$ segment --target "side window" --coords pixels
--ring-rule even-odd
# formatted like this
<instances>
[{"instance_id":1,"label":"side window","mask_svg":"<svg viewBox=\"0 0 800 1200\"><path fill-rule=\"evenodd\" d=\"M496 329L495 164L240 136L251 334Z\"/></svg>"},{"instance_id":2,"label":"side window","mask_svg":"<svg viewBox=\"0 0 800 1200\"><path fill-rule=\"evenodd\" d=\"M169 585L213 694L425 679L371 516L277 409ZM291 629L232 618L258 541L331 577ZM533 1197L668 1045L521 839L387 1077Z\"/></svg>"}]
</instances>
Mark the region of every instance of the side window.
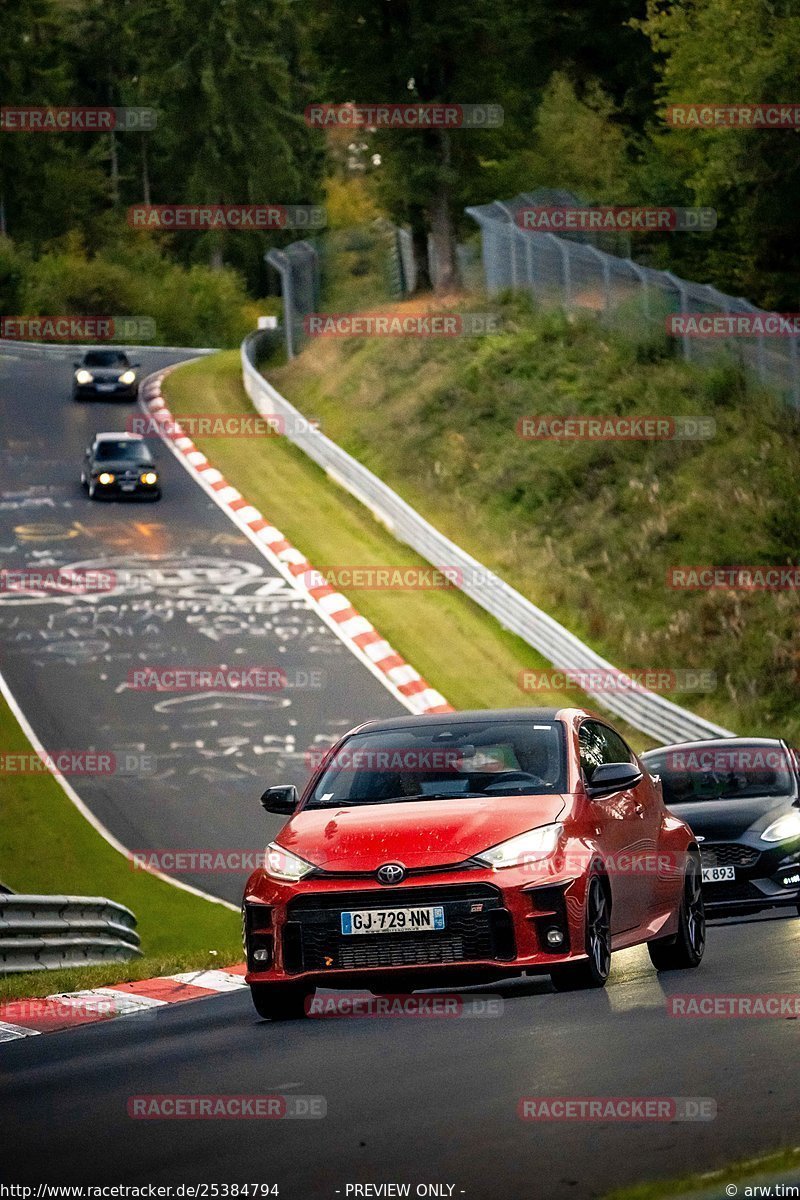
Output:
<instances>
[{"instance_id":1,"label":"side window","mask_svg":"<svg viewBox=\"0 0 800 1200\"><path fill-rule=\"evenodd\" d=\"M631 750L620 736L613 730L606 726L601 726L605 746L603 762L608 763L633 762L633 756Z\"/></svg>"},{"instance_id":2,"label":"side window","mask_svg":"<svg viewBox=\"0 0 800 1200\"><path fill-rule=\"evenodd\" d=\"M593 721L585 721L579 731L579 750L581 765L586 781L590 781L595 769L605 761L609 761L604 757L605 747L602 727Z\"/></svg>"}]
</instances>

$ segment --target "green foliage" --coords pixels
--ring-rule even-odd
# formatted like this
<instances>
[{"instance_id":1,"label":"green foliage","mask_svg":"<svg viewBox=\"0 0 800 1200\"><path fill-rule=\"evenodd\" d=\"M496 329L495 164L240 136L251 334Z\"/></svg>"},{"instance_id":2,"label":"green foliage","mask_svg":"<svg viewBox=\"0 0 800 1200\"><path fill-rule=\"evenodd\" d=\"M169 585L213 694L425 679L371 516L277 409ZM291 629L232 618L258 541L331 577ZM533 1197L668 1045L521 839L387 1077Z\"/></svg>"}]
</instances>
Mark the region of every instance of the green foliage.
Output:
<instances>
[{"instance_id":1,"label":"green foliage","mask_svg":"<svg viewBox=\"0 0 800 1200\"><path fill-rule=\"evenodd\" d=\"M727 726L748 733L798 733L797 610L793 593L671 591L665 584L669 567L696 564L787 564L795 561L800 537L800 485L788 466L797 457L798 431L783 402L746 382L734 367L693 368L666 354L648 334L633 340L586 317L531 313L525 301L503 303L504 332L469 342L366 339L306 349L298 361L271 373L273 383L308 414L319 417L328 435L358 456L446 533L622 668L705 668L717 673L716 692L675 698ZM588 415L625 414L713 417L716 436L702 441L528 441L516 435L518 419L534 414Z\"/></svg>"},{"instance_id":2,"label":"green foliage","mask_svg":"<svg viewBox=\"0 0 800 1200\"><path fill-rule=\"evenodd\" d=\"M155 344L171 345L236 346L255 325L260 306L249 300L238 273L226 268L219 271L197 264L186 268L160 255L154 245L118 247L90 258L73 238L67 245L30 264L18 285L20 310L31 315L81 314L145 316L155 321ZM0 288L5 274L0 240Z\"/></svg>"}]
</instances>

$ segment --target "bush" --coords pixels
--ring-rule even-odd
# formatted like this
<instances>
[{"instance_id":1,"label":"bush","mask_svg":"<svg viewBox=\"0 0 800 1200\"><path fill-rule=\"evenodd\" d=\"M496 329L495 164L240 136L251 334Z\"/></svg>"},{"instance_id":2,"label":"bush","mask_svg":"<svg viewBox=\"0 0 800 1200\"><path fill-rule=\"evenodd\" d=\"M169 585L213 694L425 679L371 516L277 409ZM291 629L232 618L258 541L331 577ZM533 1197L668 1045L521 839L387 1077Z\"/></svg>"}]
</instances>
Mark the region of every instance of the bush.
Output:
<instances>
[{"instance_id":1,"label":"bush","mask_svg":"<svg viewBox=\"0 0 800 1200\"><path fill-rule=\"evenodd\" d=\"M0 238L0 296L5 311L14 311L16 299L19 312L26 315L64 315L145 316L155 323L155 344L168 345L235 347L256 324L262 305L248 297L242 280L236 271L196 265L187 269L164 258L153 243L116 245L90 257L80 242L73 238L41 259L27 263L10 253Z\"/></svg>"}]
</instances>

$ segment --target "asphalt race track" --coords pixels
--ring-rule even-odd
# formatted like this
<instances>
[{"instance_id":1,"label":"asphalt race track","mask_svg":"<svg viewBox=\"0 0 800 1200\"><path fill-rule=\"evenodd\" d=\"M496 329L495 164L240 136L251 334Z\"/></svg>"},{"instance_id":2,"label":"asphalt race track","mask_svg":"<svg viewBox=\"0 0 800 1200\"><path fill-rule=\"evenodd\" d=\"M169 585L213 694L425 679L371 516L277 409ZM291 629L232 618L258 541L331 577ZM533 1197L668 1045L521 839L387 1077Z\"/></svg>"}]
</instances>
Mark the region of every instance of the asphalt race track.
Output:
<instances>
[{"instance_id":1,"label":"asphalt race track","mask_svg":"<svg viewBox=\"0 0 800 1200\"><path fill-rule=\"evenodd\" d=\"M257 800L268 783L305 782L308 751L369 716L400 715L406 711L209 498L162 443L152 442L165 492L160 502L90 502L78 483L83 452L95 431L124 430L127 417L139 409L128 403L72 402L69 391L75 350L8 349L0 350L0 561L5 568L106 567L121 580L113 592L78 598L53 595L37 600L0 592L0 668L41 742L49 752L94 750L113 754L116 770L110 775L71 777L70 782L104 825L130 850L258 852L284 822L263 812ZM246 693L152 692L130 687L129 671L144 667L217 667L271 667L288 686ZM238 904L246 871L181 873L181 879ZM192 355L136 350L133 356L147 372Z\"/></svg>"},{"instance_id":2,"label":"asphalt race track","mask_svg":"<svg viewBox=\"0 0 800 1200\"><path fill-rule=\"evenodd\" d=\"M772 915L711 925L706 957L699 971L657 976L643 947L616 955L607 991L558 995L545 979L516 981L470 992L503 997L502 1013L493 1017L315 1019L279 1025L258 1020L245 991L153 1010L141 1015L6 1043L0 1049L1 1177L19 1183L104 1184L277 1183L281 1198L304 1200L354 1196L354 1184L443 1185L438 1195L483 1200L594 1197L646 1178L702 1171L795 1142L799 1022L787 1018L679 1019L666 1010L669 994L797 993L800 988L800 919ZM143 563L164 573L134 597L0 606L3 670L36 732L48 747L95 747L157 755L157 773L72 781L91 808L128 847L260 845L280 821L266 822L256 799L265 782L303 778L305 747L368 714L394 714L400 706L280 581L165 450L159 456L166 498L154 506L91 505L76 485L80 453L93 429L124 427L126 407L70 405L67 394L70 355L20 354L2 362L4 460L0 542L4 565L88 563L111 557L128 568ZM199 697L168 705L123 686L136 662L230 664L238 659L326 670L326 686L234 704L229 698ZM516 1114L521 1097L702 1097L717 1106L714 1120L653 1123L522 1122ZM143 1121L127 1115L131 1097L172 1094L323 1096L328 1110L324 1119ZM235 901L239 878L201 875L189 881ZM155 367L165 356L147 353L141 360Z\"/></svg>"},{"instance_id":3,"label":"asphalt race track","mask_svg":"<svg viewBox=\"0 0 800 1200\"><path fill-rule=\"evenodd\" d=\"M705 960L698 971L657 977L643 947L617 954L606 992L554 995L545 981L520 981L486 990L504 993L503 1014L494 1018L331 1018L276 1025L257 1019L246 991L171 1007L67 1032L27 1038L0 1046L0 1099L5 1143L1 1171L15 1182L105 1183L277 1182L283 1200L335 1200L349 1183L395 1183L445 1183L469 1200L533 1200L544 1197L584 1199L643 1178L703 1170L797 1141L794 1081L800 1061L796 1019L679 1019L666 1014L665 993L797 992L800 985L800 920L772 917L712 927ZM717 1101L717 1119L701 1123L527 1123L516 1116L520 1096L703 1096ZM323 1095L328 1116L309 1120L135 1120L126 1115L130 1096L176 1094Z\"/></svg>"}]
</instances>

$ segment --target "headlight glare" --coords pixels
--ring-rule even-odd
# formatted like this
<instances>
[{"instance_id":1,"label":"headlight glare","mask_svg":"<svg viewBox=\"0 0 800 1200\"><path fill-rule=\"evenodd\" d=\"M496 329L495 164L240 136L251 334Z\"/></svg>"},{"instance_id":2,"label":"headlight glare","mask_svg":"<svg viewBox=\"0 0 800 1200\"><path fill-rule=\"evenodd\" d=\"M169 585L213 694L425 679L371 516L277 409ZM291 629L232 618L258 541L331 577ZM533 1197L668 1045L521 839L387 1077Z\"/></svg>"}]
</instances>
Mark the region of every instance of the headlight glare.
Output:
<instances>
[{"instance_id":1,"label":"headlight glare","mask_svg":"<svg viewBox=\"0 0 800 1200\"><path fill-rule=\"evenodd\" d=\"M102 472L98 477L98 482L102 485L107 485L113 483L115 479L115 474L107 472Z\"/></svg>"},{"instance_id":2,"label":"headlight glare","mask_svg":"<svg viewBox=\"0 0 800 1200\"><path fill-rule=\"evenodd\" d=\"M760 835L762 841L772 843L792 840L800 837L800 809L792 812L784 814L771 824Z\"/></svg>"},{"instance_id":3,"label":"headlight glare","mask_svg":"<svg viewBox=\"0 0 800 1200\"><path fill-rule=\"evenodd\" d=\"M482 864L496 870L520 865L546 857L554 852L564 827L559 823L552 823L524 833L492 847L474 857Z\"/></svg>"},{"instance_id":4,"label":"headlight glare","mask_svg":"<svg viewBox=\"0 0 800 1200\"><path fill-rule=\"evenodd\" d=\"M153 471L147 471L141 475L141 482L147 485L152 485L156 483L158 479L157 473Z\"/></svg>"},{"instance_id":5,"label":"headlight glare","mask_svg":"<svg viewBox=\"0 0 800 1200\"><path fill-rule=\"evenodd\" d=\"M81 369L76 372L75 378L78 385L86 385L93 382L93 375L87 370Z\"/></svg>"},{"instance_id":6,"label":"headlight glare","mask_svg":"<svg viewBox=\"0 0 800 1200\"><path fill-rule=\"evenodd\" d=\"M268 845L266 850L264 868L267 874L273 878L283 881L297 882L314 869L313 865L273 842Z\"/></svg>"},{"instance_id":7,"label":"headlight glare","mask_svg":"<svg viewBox=\"0 0 800 1200\"><path fill-rule=\"evenodd\" d=\"M128 370L119 377L119 382L126 385L134 384L136 378L135 371L133 370Z\"/></svg>"}]
</instances>

